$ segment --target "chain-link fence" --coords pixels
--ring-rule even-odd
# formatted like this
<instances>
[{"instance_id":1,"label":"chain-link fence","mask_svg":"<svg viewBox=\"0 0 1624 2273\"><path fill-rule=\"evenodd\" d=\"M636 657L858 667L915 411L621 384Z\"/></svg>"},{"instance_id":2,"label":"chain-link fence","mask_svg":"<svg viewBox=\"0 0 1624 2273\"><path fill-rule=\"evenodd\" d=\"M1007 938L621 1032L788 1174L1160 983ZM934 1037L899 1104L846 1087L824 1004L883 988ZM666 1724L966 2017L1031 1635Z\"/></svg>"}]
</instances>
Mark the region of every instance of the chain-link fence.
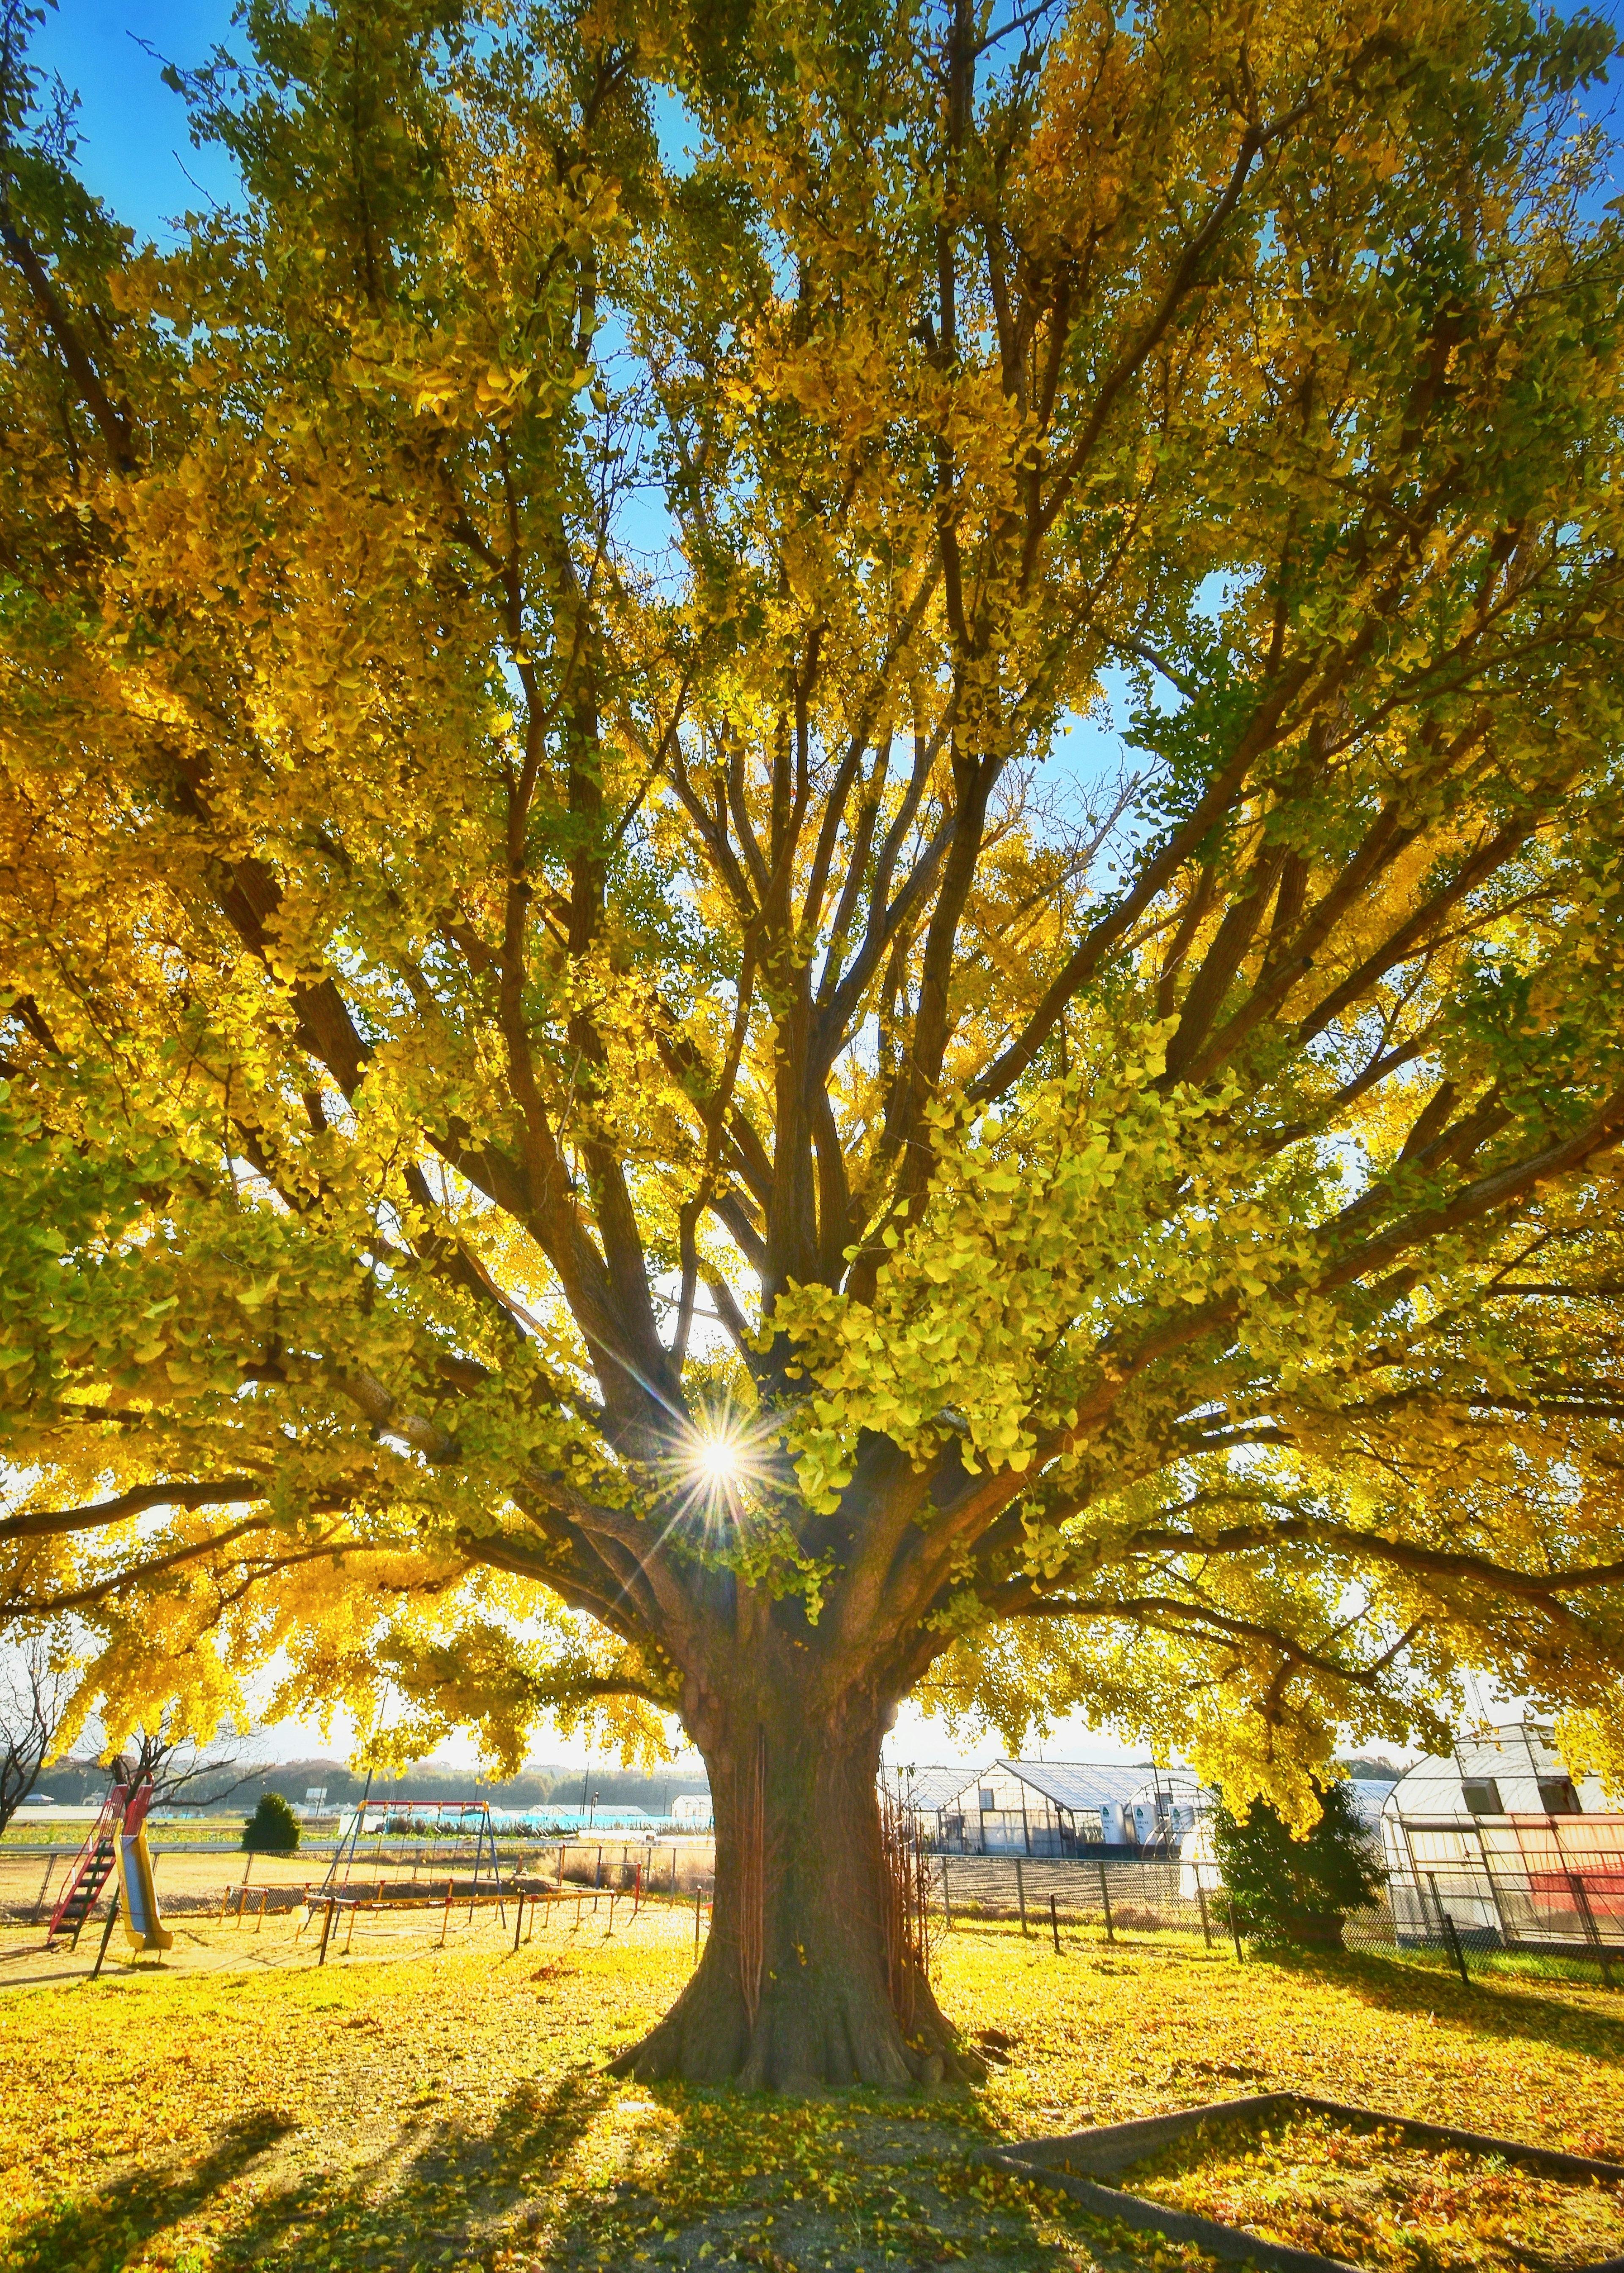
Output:
<instances>
[{"instance_id":1,"label":"chain-link fence","mask_svg":"<svg viewBox=\"0 0 1624 2273\"><path fill-rule=\"evenodd\" d=\"M1524 1967L1593 1967L1611 1986L1614 1965L1624 1966L1624 1866L1576 1870L1513 1865L1498 1857L1493 1865L1425 1868L1388 1875L1378 1902L1345 1921L1342 1940L1350 1948L1400 1954L1430 1950L1440 1954L1464 1974L1475 1962L1511 1960ZM1597 1857L1602 1865L1616 1864L1616 1857Z\"/></svg>"},{"instance_id":2,"label":"chain-link fence","mask_svg":"<svg viewBox=\"0 0 1624 2273\"><path fill-rule=\"evenodd\" d=\"M1327 1928L1327 1945L1394 1955L1431 1954L1467 1973L1474 1967L1598 1971L1611 1986L1615 1965L1624 1973L1624 1870L1574 1872L1484 1867L1388 1875L1374 1904ZM1109 1942L1169 1935L1199 1937L1208 1949L1242 1947L1214 1866L1162 1861L942 1856L933 1858L932 1887L947 1930L979 1920L1018 1922L1026 1932L1084 1930Z\"/></svg>"},{"instance_id":3,"label":"chain-link fence","mask_svg":"<svg viewBox=\"0 0 1624 2273\"><path fill-rule=\"evenodd\" d=\"M1210 1946L1230 1936L1227 1903L1222 1894L1204 1883L1212 1873L1171 1861L938 1856L934 1858L933 1886L948 1928L978 1919L1018 1920L1029 1930L1060 1926L1097 1929L1107 1940L1170 1932L1199 1935Z\"/></svg>"},{"instance_id":4,"label":"chain-link fence","mask_svg":"<svg viewBox=\"0 0 1624 2273\"><path fill-rule=\"evenodd\" d=\"M1342 1946L1376 1954L1431 1955L1460 1969L1580 1970L1624 1977L1624 1857L1597 1857L1584 1872L1506 1861L1390 1874L1375 1903L1342 1922ZM981 1919L1021 1924L1030 1934L1063 1929L1112 1943L1176 1936L1219 1950L1238 1947L1226 1895L1212 1865L1101 1856L1071 1858L936 1856L929 1858L931 1901L947 1931ZM714 1888L714 1846L708 1839L657 1843L623 1841L498 1842L501 1882L629 1893L689 1902ZM314 1842L287 1857L154 1842L154 1883L162 1908L178 1916L241 1908L245 1888L255 1910L296 1908L321 1891L334 1860L334 1842ZM475 1843L366 1838L340 1871L342 1891L355 1898L444 1900L448 1885L461 1897L475 1887ZM42 1924L79 1849L66 1844L0 1847L0 1918L12 1924Z\"/></svg>"}]
</instances>

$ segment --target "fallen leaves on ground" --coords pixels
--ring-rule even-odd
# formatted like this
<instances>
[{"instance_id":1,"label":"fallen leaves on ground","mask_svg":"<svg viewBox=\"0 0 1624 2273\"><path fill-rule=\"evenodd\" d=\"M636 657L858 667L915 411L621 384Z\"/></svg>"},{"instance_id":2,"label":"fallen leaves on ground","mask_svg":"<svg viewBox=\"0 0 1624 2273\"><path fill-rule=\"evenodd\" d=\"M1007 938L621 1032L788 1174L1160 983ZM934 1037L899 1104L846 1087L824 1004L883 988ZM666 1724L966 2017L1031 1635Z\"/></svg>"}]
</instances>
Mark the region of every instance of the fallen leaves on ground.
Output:
<instances>
[{"instance_id":1,"label":"fallen leaves on ground","mask_svg":"<svg viewBox=\"0 0 1624 2273\"><path fill-rule=\"evenodd\" d=\"M645 2030L674 1998L694 1962L690 1923L656 1910L606 1939L589 1911L578 1932L559 1921L515 1954L493 1920L462 1946L375 1963L358 1933L353 1955L312 1968L165 1977L133 1968L98 1984L18 1992L0 1999L0 2265L9 2273L116 2273L117 2268L218 2273L250 2264L350 2273L487 2268L487 2273L587 2273L590 2268L748 2265L779 2273L883 2273L883 2269L1147 2268L1181 2255L1094 2225L1064 2197L989 2170L974 2159L983 2145L1283 2086L1624 2159L1624 1999L1566 1984L1474 1985L1385 1960L1339 1958L1321 1969L1178 1948L1045 1945L989 1926L946 1937L939 1958L939 1996L967 2037L996 2037L1000 2060L975 2091L904 2097L855 2091L801 2102L621 2082L605 2074L606 2058Z\"/></svg>"},{"instance_id":2,"label":"fallen leaves on ground","mask_svg":"<svg viewBox=\"0 0 1624 2273\"><path fill-rule=\"evenodd\" d=\"M1309 2117L1250 2136L1192 2139L1124 2173L1122 2184L1171 2207L1244 2228L1267 2239L1375 2269L1375 2273L1417 2273L1442 2264L1466 2273L1506 2273L1534 2262L1556 2273L1616 2258L1624 2248L1624 2202L1613 2188L1593 2180L1555 2178L1511 2165L1502 2157L1408 2144L1395 2132L1369 2134L1322 2117Z\"/></svg>"}]
</instances>

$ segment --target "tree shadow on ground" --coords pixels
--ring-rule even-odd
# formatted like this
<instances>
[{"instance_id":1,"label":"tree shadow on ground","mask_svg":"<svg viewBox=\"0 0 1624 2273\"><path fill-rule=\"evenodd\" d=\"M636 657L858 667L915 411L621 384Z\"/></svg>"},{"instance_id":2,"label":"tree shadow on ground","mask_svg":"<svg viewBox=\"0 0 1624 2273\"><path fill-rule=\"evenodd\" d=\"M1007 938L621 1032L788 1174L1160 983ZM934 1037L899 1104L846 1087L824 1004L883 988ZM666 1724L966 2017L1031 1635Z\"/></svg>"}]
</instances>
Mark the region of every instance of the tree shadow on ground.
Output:
<instances>
[{"instance_id":1,"label":"tree shadow on ground","mask_svg":"<svg viewBox=\"0 0 1624 2273\"><path fill-rule=\"evenodd\" d=\"M976 2104L852 2090L807 2102L665 2085L650 2089L638 2127L617 2133L595 2172L575 2172L568 2193L556 2184L569 2151L612 2095L601 2073L559 2079L528 2107L510 2104L489 2134L447 2127L425 2144L386 2209L372 2210L372 2254L351 2261L388 2273L438 2263L490 2262L506 2248L515 2267L574 2273L601 2265L696 2269L734 2263L793 2273L843 2273L884 2265L899 2273L957 2263L976 2273L1072 2266L1080 2224L1062 2199L1034 2201L1026 2187L975 2162L987 2135ZM274 2261L275 2237L265 2224L237 2245L243 2260ZM440 2189L438 2204L411 2210L413 2194Z\"/></svg>"},{"instance_id":2,"label":"tree shadow on ground","mask_svg":"<svg viewBox=\"0 0 1624 2273\"><path fill-rule=\"evenodd\" d=\"M406 2116L400 2132L384 2150L364 2164L305 2172L267 2190L216 2244L219 2262L229 2264L321 2262L360 2269L397 2269L488 2259L492 2248L524 2239L523 2213L583 2137L614 2089L611 2078L585 2062L545 2079L515 2087L492 2122Z\"/></svg>"},{"instance_id":3,"label":"tree shadow on ground","mask_svg":"<svg viewBox=\"0 0 1624 2273\"><path fill-rule=\"evenodd\" d=\"M1500 2038L1515 2037L1583 2054L1614 2066L1624 2060L1624 1994L1618 1995L1616 2014L1533 1992L1521 1983L1481 1972L1465 1986L1454 1973L1430 1971L1379 1954L1349 1952L1337 1956L1270 1951L1267 1961L1281 1969L1345 1988L1373 2008L1415 2014L1433 2014L1473 2033Z\"/></svg>"},{"instance_id":4,"label":"tree shadow on ground","mask_svg":"<svg viewBox=\"0 0 1624 2273\"><path fill-rule=\"evenodd\" d=\"M515 2090L489 2129L402 2112L402 2127L381 2151L365 2162L298 2174L284 2183L267 2172L264 2193L214 2229L210 2263L403 2267L480 2254L503 2215L524 2205L524 2185L568 2156L613 2089L609 2079L583 2067ZM16 2238L6 2263L17 2273L111 2273L145 2253L155 2237L192 2217L220 2218L224 2191L247 2175L252 2164L304 2128L295 2118L264 2111L241 2123L195 2165L154 2164L58 2206Z\"/></svg>"},{"instance_id":5,"label":"tree shadow on ground","mask_svg":"<svg viewBox=\"0 0 1624 2273\"><path fill-rule=\"evenodd\" d=\"M586 2064L512 2090L492 2120L402 2118L401 2130L367 2162L334 2169L266 2172L258 2199L217 2197L293 2127L267 2120L222 2142L200 2166L134 2176L42 2222L20 2240L12 2265L29 2273L70 2265L86 2273L114 2273L185 2218L210 2220L209 2265L334 2269L335 2273L399 2273L500 2263L517 2273L581 2273L598 2266L713 2269L728 2262L793 2273L853 2273L857 2267L914 2273L952 2262L973 2273L1056 2273L1076 2263L1085 2225L1062 2198L1036 2194L974 2160L988 2134L975 2101L852 2091L806 2102L661 2085L628 2108L594 2172L575 2169L568 2192L559 2183L594 2123L621 2089L600 2067ZM1101 2264L1097 2239L1086 2254Z\"/></svg>"},{"instance_id":6,"label":"tree shadow on ground","mask_svg":"<svg viewBox=\"0 0 1624 2273\"><path fill-rule=\"evenodd\" d=\"M13 2240L7 2263L17 2273L58 2273L71 2266L76 2273L114 2273L156 2235L207 2206L296 2127L291 2118L267 2110L259 2112L229 2127L200 2161L177 2172L172 2165L143 2167L92 2193L60 2202Z\"/></svg>"},{"instance_id":7,"label":"tree shadow on ground","mask_svg":"<svg viewBox=\"0 0 1624 2273\"><path fill-rule=\"evenodd\" d=\"M367 2120L363 2153L313 2115L306 2130L269 2107L216 2138L199 2163L146 2153L147 2167L46 2213L12 2242L14 2273L110 2273L158 2249L178 2273L197 2266L320 2268L323 2273L412 2273L482 2265L510 2273L586 2273L596 2267L705 2269L733 2262L784 2273L917 2273L951 2261L974 2273L1109 2264L1142 2273L1146 2260L1058 2196L1027 2189L977 2162L994 2128L981 2095L893 2096L853 2091L803 2102L664 2084L632 2096L594 2059L582 2059L462 2110L392 2087L387 2069L372 2080L383 2127ZM1624 2018L1495 1981L1480 1988L1364 1954L1269 1960L1389 2013L1430 2014L1466 2031L1540 2042L1616 2065L1624 2048Z\"/></svg>"}]
</instances>

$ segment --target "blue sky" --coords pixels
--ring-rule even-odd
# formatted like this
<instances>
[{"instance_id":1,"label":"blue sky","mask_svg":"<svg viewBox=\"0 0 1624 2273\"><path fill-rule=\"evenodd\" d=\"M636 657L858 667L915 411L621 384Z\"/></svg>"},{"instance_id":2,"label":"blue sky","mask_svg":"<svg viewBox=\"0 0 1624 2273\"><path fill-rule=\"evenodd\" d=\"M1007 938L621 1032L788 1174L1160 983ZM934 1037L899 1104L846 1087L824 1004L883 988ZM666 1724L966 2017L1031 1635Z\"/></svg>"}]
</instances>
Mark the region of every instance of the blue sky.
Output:
<instances>
[{"instance_id":1,"label":"blue sky","mask_svg":"<svg viewBox=\"0 0 1624 2273\"><path fill-rule=\"evenodd\" d=\"M192 68L232 34L230 0L60 0L32 44L34 60L79 95L80 171L88 187L106 199L119 219L143 235L168 241L167 219L231 196L235 174L222 153L213 148L199 152L189 141L184 103L161 80L165 60Z\"/></svg>"},{"instance_id":2,"label":"blue sky","mask_svg":"<svg viewBox=\"0 0 1624 2273\"><path fill-rule=\"evenodd\" d=\"M184 104L162 81L164 64L195 69L220 45L239 51L247 44L232 23L233 0L58 0L32 46L36 62L79 95L79 168L86 184L107 200L121 221L161 243L169 241L174 217L213 201L229 201L237 185L234 169L223 152L212 145L199 151L190 143ZM672 116L660 121L668 163L680 158L683 126L675 104L665 104Z\"/></svg>"},{"instance_id":3,"label":"blue sky","mask_svg":"<svg viewBox=\"0 0 1624 2273\"><path fill-rule=\"evenodd\" d=\"M184 104L161 83L163 61L194 68L219 44L232 43L232 0L59 0L34 43L34 56L80 96L81 171L88 185L107 199L123 221L163 243L170 217L232 194L233 171L220 150L196 151L189 143ZM1624 0L1605 0L1596 11L1617 26L1624 17Z\"/></svg>"}]
</instances>

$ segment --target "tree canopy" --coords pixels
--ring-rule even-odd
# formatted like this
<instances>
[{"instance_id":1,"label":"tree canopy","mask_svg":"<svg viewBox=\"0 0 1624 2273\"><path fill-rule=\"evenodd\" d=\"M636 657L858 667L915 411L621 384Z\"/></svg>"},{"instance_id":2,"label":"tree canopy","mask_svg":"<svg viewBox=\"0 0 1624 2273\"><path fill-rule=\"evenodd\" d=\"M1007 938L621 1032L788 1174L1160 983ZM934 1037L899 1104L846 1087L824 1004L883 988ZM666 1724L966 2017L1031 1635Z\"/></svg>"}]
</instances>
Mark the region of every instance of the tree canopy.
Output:
<instances>
[{"instance_id":1,"label":"tree canopy","mask_svg":"<svg viewBox=\"0 0 1624 2273\"><path fill-rule=\"evenodd\" d=\"M786 1713L858 1767L911 1692L1000 1722L1083 1703L1304 1819L1335 1742L1436 1731L1463 1662L1567 1714L1571 1742L1613 1758L1624 1632L1620 1499L1620 231L1587 104L1612 35L1507 0L999 7L947 0L657 6L450 0L248 0L239 50L177 82L242 173L240 206L192 217L171 251L139 244L76 182L71 117L49 108L10 0L0 170L0 915L4 983L1 1617L77 1616L101 1637L93 1678L135 1710L177 1692L207 1729L252 1669L279 1669L275 1707L343 1703L414 1750L455 1721L511 1761L538 1712L605 1711L629 1742L670 1709L736 1784L744 2009Z\"/></svg>"}]
</instances>

